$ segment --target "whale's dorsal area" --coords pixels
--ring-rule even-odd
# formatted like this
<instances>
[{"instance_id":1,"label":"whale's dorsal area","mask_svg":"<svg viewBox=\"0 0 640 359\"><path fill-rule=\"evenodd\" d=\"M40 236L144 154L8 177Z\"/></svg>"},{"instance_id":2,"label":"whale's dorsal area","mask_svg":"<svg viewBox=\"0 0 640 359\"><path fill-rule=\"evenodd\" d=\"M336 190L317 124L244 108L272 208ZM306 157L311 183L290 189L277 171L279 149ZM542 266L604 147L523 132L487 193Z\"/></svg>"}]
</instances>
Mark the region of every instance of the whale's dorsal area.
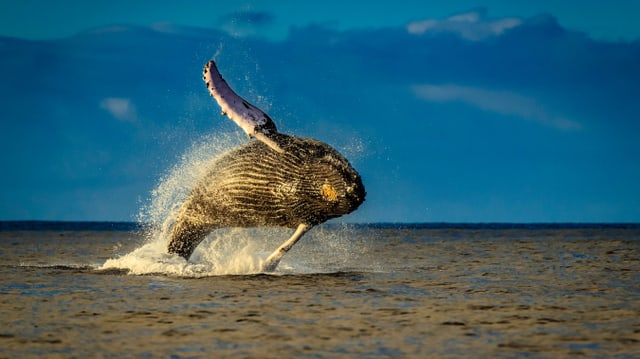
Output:
<instances>
[{"instance_id":1,"label":"whale's dorsal area","mask_svg":"<svg viewBox=\"0 0 640 359\"><path fill-rule=\"evenodd\" d=\"M283 149L272 139L269 136L278 132L275 124L271 118L264 112L235 93L221 75L214 61L212 60L205 65L203 72L203 78L211 95L217 102L221 108L223 114L230 118L233 121L251 138L255 138L263 142L276 151L283 152Z\"/></svg>"}]
</instances>

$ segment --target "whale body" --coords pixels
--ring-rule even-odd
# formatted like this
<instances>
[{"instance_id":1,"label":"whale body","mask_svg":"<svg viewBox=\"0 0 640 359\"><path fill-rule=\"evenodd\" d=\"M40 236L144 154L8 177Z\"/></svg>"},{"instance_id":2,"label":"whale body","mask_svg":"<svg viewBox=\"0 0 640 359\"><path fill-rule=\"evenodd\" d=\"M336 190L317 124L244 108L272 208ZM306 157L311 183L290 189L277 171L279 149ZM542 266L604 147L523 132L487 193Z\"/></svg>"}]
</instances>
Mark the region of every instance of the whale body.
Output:
<instances>
[{"instance_id":1,"label":"whale body","mask_svg":"<svg viewBox=\"0 0 640 359\"><path fill-rule=\"evenodd\" d=\"M276 227L297 228L296 232L266 260L263 269L269 271L274 270L282 257L307 230L330 219L350 213L358 208L364 201L366 194L360 175L340 153L325 143L314 139L297 137L279 133L270 117L233 92L219 73L212 60L205 67L205 81L211 93L225 113L251 137L258 139L230 150L219 157L204 176L196 184L181 207L171 231L168 252L177 254L188 260L197 246L214 229L228 227Z\"/></svg>"}]
</instances>

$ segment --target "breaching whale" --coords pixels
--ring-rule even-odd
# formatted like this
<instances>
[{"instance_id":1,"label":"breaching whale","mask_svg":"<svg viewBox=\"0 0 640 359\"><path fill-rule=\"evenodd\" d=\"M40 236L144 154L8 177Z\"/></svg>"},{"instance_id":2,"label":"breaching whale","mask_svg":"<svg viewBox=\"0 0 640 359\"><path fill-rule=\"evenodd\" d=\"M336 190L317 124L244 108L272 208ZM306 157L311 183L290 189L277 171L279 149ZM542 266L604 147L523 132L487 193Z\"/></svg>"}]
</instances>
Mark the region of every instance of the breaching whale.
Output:
<instances>
[{"instance_id":1,"label":"breaching whale","mask_svg":"<svg viewBox=\"0 0 640 359\"><path fill-rule=\"evenodd\" d=\"M279 133L273 120L265 113L235 93L221 75L213 60L204 66L204 80L211 96L216 100L223 113L244 130L251 140L247 143L231 150L220 156L204 176L198 180L180 209L171 231L167 252L180 255L188 260L197 246L214 229L228 227L283 227L296 229L292 236L271 254L264 262L262 271L274 271L284 254L311 228L326 221L353 212L364 202L366 193L360 175L340 153L328 145L315 139L297 137Z\"/></svg>"}]
</instances>

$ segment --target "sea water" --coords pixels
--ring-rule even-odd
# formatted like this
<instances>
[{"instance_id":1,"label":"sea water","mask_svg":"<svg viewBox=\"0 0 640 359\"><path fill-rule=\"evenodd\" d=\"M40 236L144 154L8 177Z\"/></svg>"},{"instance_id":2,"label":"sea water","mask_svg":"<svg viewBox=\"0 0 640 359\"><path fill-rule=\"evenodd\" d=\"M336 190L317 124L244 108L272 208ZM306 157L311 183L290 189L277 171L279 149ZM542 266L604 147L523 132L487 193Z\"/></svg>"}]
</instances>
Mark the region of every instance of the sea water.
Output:
<instances>
[{"instance_id":1,"label":"sea water","mask_svg":"<svg viewBox=\"0 0 640 359\"><path fill-rule=\"evenodd\" d=\"M258 263L287 233L229 230L209 237L189 264L165 258L148 246L145 254L131 254L149 245L149 234L135 223L4 223L0 226L0 357L15 358L36 357L164 357L187 358L231 357L277 358L446 357L554 357L577 356L612 358L632 358L640 356L640 225L521 225L439 224L407 225L326 225L313 229L284 258L276 274L258 274L250 261ZM234 259L220 259L219 250Z\"/></svg>"}]
</instances>

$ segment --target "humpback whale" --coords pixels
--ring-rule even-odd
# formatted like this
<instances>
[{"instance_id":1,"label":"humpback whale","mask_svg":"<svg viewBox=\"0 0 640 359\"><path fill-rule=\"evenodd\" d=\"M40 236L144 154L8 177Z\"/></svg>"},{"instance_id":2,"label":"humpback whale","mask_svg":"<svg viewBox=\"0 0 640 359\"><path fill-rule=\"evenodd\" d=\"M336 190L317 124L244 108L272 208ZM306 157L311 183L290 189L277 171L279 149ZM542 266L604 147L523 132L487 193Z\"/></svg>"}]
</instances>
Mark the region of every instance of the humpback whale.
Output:
<instances>
[{"instance_id":1,"label":"humpback whale","mask_svg":"<svg viewBox=\"0 0 640 359\"><path fill-rule=\"evenodd\" d=\"M236 123L249 137L249 142L230 150L217 158L205 175L197 181L181 207L171 230L168 248L169 253L177 254L188 260L197 246L214 229L229 227L282 227L295 229L294 233L263 262L262 270L267 272L275 270L284 254L311 228L328 220L353 212L364 202L366 193L360 175L340 153L325 143L311 138L302 138L278 132L274 121L264 112L235 93L221 75L214 61L209 61L204 68L204 80L211 96L216 100L223 114Z\"/></svg>"}]
</instances>

